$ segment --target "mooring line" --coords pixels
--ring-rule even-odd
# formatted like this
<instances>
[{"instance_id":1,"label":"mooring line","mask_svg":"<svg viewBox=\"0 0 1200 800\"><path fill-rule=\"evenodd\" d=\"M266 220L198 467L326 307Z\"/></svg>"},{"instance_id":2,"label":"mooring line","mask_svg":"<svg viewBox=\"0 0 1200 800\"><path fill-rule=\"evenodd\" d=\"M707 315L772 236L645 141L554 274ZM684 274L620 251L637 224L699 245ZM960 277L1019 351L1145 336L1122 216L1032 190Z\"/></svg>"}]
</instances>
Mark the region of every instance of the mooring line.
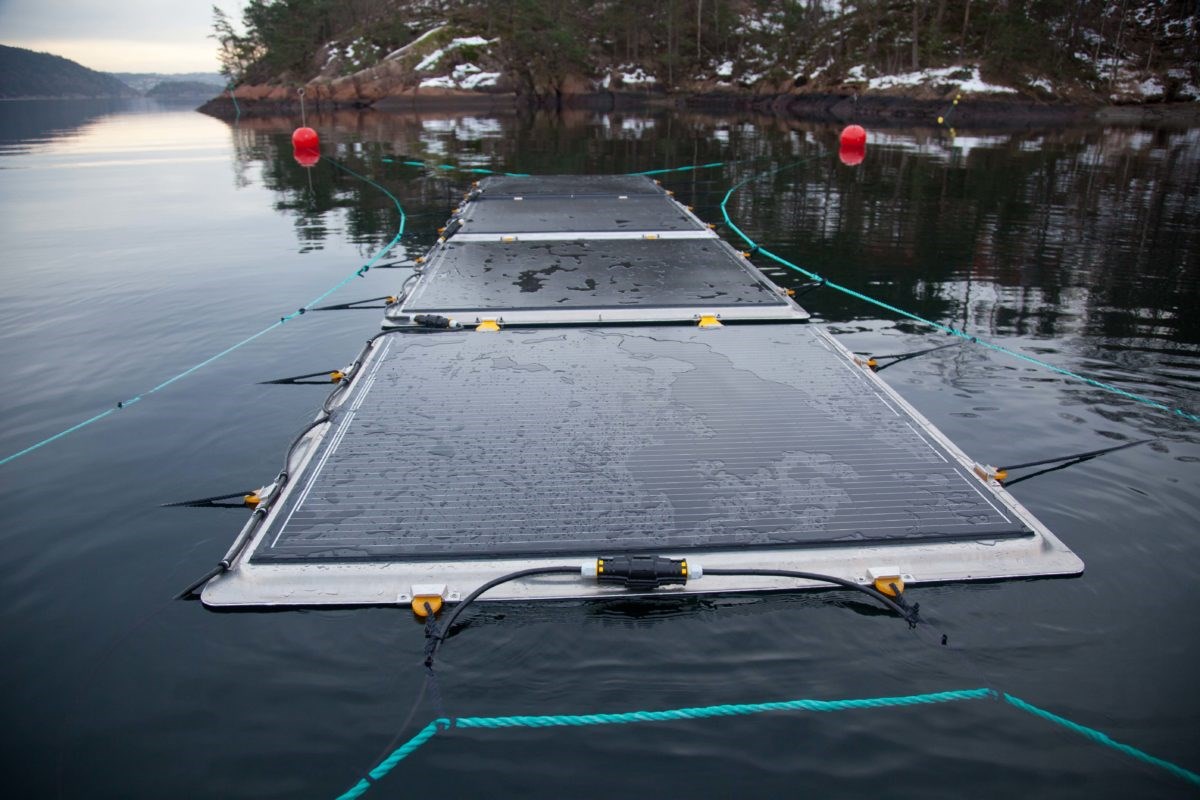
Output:
<instances>
[{"instance_id":1,"label":"mooring line","mask_svg":"<svg viewBox=\"0 0 1200 800\"><path fill-rule=\"evenodd\" d=\"M115 406L71 426L19 451L0 459L0 467L103 419L120 410L124 409L165 388L241 348L290 321L301 316L342 287L368 271L398 244L404 234L407 218L399 199L381 185L332 158L326 158L333 166L380 190L393 202L400 217L397 233L390 242L365 263L336 284L293 312L281 317L275 322L216 354L170 377L147 391L119 402Z\"/></svg>"},{"instance_id":2,"label":"mooring line","mask_svg":"<svg viewBox=\"0 0 1200 800\"><path fill-rule=\"evenodd\" d=\"M655 169L635 172L626 173L626 175L633 176L648 176L678 172L682 172L721 167L738 162L728 162L720 161L696 165L689 165L680 167L672 168Z\"/></svg>"},{"instance_id":3,"label":"mooring line","mask_svg":"<svg viewBox=\"0 0 1200 800\"><path fill-rule=\"evenodd\" d=\"M226 87L233 104L235 111L235 123L240 119L241 113L240 106L238 102L234 91L234 87L231 85Z\"/></svg>"},{"instance_id":4,"label":"mooring line","mask_svg":"<svg viewBox=\"0 0 1200 800\"><path fill-rule=\"evenodd\" d=\"M1172 774L1196 786L1200 786L1200 774L1113 739L1102 732L1060 716L1011 695L988 688L977 688L900 696L830 700L803 699L745 704L728 704L660 710L578 715L554 715L439 718L432 721L368 772L369 778L362 778L337 800L353 800L365 794L375 782L383 778L438 733L455 729L478 729L578 727L716 718L786 711L833 712L850 710L906 707L986 699L1001 700L1015 708L1068 729L1102 745Z\"/></svg>"},{"instance_id":5,"label":"mooring line","mask_svg":"<svg viewBox=\"0 0 1200 800\"><path fill-rule=\"evenodd\" d=\"M950 326L927 319L901 308L825 278L790 261L761 246L735 224L729 215L727 204L734 192L753 181L795 166L811 159L805 159L770 171L753 175L731 187L725 194L720 207L726 225L751 246L752 251L823 285L896 314L995 351L1027 362L1116 395L1174 415L1193 423L1200 423L1200 416L1142 395L1118 387L980 338Z\"/></svg>"},{"instance_id":6,"label":"mooring line","mask_svg":"<svg viewBox=\"0 0 1200 800\"><path fill-rule=\"evenodd\" d=\"M532 177L527 173L520 173L496 171L484 168L475 168L463 167L451 164L435 164L423 161L411 160L401 160L385 156L380 159L385 163L394 163L402 165L447 171L455 171L483 175L499 175L509 177Z\"/></svg>"},{"instance_id":7,"label":"mooring line","mask_svg":"<svg viewBox=\"0 0 1200 800\"><path fill-rule=\"evenodd\" d=\"M486 175L498 175L508 177L532 177L531 173L506 172L496 171L484 168L471 168L446 163L438 164L415 160L401 160L385 156L380 159L385 163L393 163L408 166L448 171L455 171L473 174ZM665 168L623 173L628 176L647 176L714 168L734 165L756 159L747 159L740 161L721 161L689 165L672 168Z\"/></svg>"}]
</instances>

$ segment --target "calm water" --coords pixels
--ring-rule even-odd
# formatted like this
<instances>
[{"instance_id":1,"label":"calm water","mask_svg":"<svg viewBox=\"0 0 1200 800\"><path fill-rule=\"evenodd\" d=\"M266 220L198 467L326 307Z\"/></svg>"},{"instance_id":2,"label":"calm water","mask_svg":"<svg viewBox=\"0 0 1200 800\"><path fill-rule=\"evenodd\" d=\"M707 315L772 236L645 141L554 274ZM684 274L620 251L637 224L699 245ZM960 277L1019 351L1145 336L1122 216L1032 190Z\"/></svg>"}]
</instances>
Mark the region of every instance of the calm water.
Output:
<instances>
[{"instance_id":1,"label":"calm water","mask_svg":"<svg viewBox=\"0 0 1200 800\"><path fill-rule=\"evenodd\" d=\"M168 599L222 556L245 512L159 509L159 502L256 487L276 472L286 443L314 415L324 389L258 385L259 380L342 365L377 327L378 311L307 314L145 400L0 469L2 773L13 797L333 797L354 783L391 738L421 685L422 632L405 609L220 613ZM1200 427L975 347L958 347L891 368L884 376L972 456L997 464L1153 436L1157 442L1013 486L1013 492L1087 562L1082 579L916 589L912 594L966 655L924 645L900 623L840 594L484 607L441 654L444 707L453 715L581 713L796 698L843 698L995 686L1199 771L1196 576L1200 571ZM867 162L851 170L831 157L836 127L755 118L646 114L547 117L353 114L317 120L328 148L397 195L410 216L401 254L420 254L470 176L382 163L385 155L529 172L619 172L722 160L755 162L664 177L664 183L713 222L724 190L751 171L804 162L740 190L730 212L757 240L818 272L908 309L1193 412L1200 411L1200 224L1200 130L1132 128L958 133L900 130L873 132ZM292 162L286 139L296 120L221 122L187 111L99 104L0 103L1 362L4 375L1 457L139 393L293 311L354 270L395 234L397 215L385 195L324 163L307 172ZM801 714L577 730L458 732L429 744L368 796L607 796L640 792L687 796L1180 796L1188 789L1179 781L999 704L982 702L904 710ZM939 342L871 307L822 289L804 300L855 351L899 352ZM334 302L385 295L406 273L381 269L339 291Z\"/></svg>"}]
</instances>

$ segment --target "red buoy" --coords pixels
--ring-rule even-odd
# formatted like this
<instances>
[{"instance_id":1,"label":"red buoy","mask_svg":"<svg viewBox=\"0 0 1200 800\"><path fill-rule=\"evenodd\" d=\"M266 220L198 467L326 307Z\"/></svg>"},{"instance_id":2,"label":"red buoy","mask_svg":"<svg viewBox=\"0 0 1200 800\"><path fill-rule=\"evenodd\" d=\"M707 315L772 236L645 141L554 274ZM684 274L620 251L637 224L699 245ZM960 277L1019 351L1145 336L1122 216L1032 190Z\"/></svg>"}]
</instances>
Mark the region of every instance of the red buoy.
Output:
<instances>
[{"instance_id":1,"label":"red buoy","mask_svg":"<svg viewBox=\"0 0 1200 800\"><path fill-rule=\"evenodd\" d=\"M839 159L848 166L854 166L861 163L865 159L866 131L860 125L850 125L843 130L840 136Z\"/></svg>"},{"instance_id":2,"label":"red buoy","mask_svg":"<svg viewBox=\"0 0 1200 800\"><path fill-rule=\"evenodd\" d=\"M292 142L294 151L307 150L318 151L320 144L318 134L312 128L306 127L300 127L295 130L292 135Z\"/></svg>"},{"instance_id":3,"label":"red buoy","mask_svg":"<svg viewBox=\"0 0 1200 800\"><path fill-rule=\"evenodd\" d=\"M858 125L849 125L841 132L840 139L840 143L842 147L849 147L865 148L867 137L865 129Z\"/></svg>"}]
</instances>

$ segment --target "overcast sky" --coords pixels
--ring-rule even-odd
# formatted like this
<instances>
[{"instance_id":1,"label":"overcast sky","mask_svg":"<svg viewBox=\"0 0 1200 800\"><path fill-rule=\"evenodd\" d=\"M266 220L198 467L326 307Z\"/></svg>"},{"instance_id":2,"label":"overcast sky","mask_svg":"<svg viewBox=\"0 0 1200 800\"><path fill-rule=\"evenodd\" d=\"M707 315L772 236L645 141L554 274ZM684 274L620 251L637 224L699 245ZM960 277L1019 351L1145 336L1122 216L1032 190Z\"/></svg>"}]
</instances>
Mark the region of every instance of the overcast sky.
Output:
<instances>
[{"instance_id":1,"label":"overcast sky","mask_svg":"<svg viewBox=\"0 0 1200 800\"><path fill-rule=\"evenodd\" d=\"M0 0L0 43L61 55L96 70L116 72L216 72L220 68L216 58L216 43L210 38L213 0ZM235 22L240 20L241 0L216 0Z\"/></svg>"}]
</instances>

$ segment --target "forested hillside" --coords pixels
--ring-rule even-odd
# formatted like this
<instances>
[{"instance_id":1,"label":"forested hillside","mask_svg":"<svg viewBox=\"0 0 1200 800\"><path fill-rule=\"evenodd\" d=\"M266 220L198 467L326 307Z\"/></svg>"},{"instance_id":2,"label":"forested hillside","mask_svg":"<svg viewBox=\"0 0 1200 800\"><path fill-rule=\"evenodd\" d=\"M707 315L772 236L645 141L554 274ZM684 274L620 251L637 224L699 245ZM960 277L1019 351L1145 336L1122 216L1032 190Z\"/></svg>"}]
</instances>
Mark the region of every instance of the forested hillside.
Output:
<instances>
[{"instance_id":1,"label":"forested hillside","mask_svg":"<svg viewBox=\"0 0 1200 800\"><path fill-rule=\"evenodd\" d=\"M359 84L386 79L395 91L406 88L507 90L534 96L609 90L788 93L839 91L896 93L936 98L956 89L1016 93L1032 98L1103 102L1189 100L1200 96L1197 54L1200 50L1199 4L1191 0L631 0L249 0L237 24L215 9L215 33L227 73L242 84L300 84L358 77Z\"/></svg>"},{"instance_id":2,"label":"forested hillside","mask_svg":"<svg viewBox=\"0 0 1200 800\"><path fill-rule=\"evenodd\" d=\"M0 98L91 98L136 96L135 91L111 75L89 69L73 61L47 53L0 45Z\"/></svg>"}]
</instances>

